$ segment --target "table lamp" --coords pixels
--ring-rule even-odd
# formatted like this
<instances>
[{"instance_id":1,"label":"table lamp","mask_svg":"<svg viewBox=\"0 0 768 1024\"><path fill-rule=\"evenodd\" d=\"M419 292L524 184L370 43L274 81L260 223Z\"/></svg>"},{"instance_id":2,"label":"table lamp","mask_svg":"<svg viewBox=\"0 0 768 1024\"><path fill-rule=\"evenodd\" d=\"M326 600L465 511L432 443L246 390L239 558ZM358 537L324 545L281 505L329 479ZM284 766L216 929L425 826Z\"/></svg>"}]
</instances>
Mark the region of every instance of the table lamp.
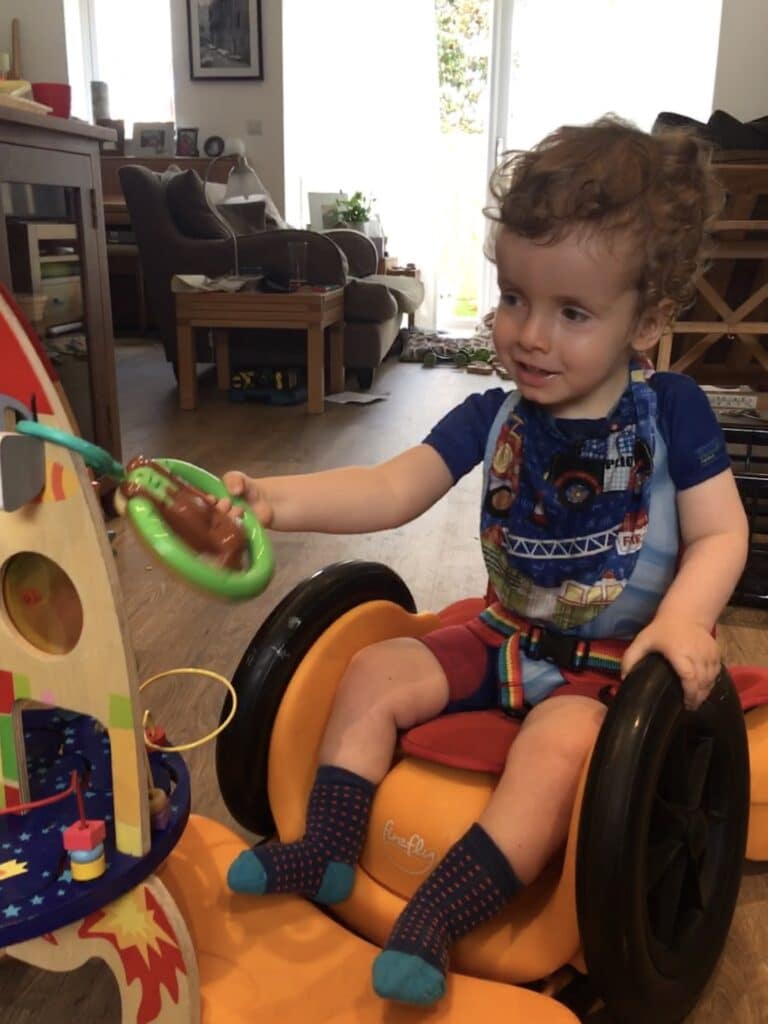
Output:
<instances>
[{"instance_id":1,"label":"table lamp","mask_svg":"<svg viewBox=\"0 0 768 1024\"><path fill-rule=\"evenodd\" d=\"M247 159L243 141L238 138L226 138L221 153L210 161L206 171L204 184L207 186L212 168L217 161L228 156L236 156L235 165L229 170L224 200L225 204L238 204L264 198L261 181ZM228 220L217 213L232 237L234 252L234 276L239 277L239 261L237 236ZM207 202L212 205L206 191Z\"/></svg>"},{"instance_id":2,"label":"table lamp","mask_svg":"<svg viewBox=\"0 0 768 1024\"><path fill-rule=\"evenodd\" d=\"M236 163L229 171L226 189L225 201L232 199L249 198L253 196L262 196L260 179L248 161L244 151L244 147L241 139L232 140L232 144L240 147L231 151L228 155L236 155Z\"/></svg>"}]
</instances>

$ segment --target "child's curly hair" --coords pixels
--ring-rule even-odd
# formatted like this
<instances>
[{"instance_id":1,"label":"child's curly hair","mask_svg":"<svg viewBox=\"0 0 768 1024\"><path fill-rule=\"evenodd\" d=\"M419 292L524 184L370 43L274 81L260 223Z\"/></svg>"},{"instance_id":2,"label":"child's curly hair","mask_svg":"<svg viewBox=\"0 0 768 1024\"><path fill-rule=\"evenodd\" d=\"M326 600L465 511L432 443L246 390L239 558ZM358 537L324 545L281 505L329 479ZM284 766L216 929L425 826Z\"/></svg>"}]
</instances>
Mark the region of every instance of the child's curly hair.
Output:
<instances>
[{"instance_id":1,"label":"child's curly hair","mask_svg":"<svg viewBox=\"0 0 768 1024\"><path fill-rule=\"evenodd\" d=\"M556 242L575 226L602 234L616 235L628 231L636 235L645 252L639 285L641 312L665 299L673 301L676 314L690 304L695 294L694 280L705 264L703 248L723 202L723 193L711 165L709 144L680 128L651 136L612 114L585 126L564 126L553 132L529 151L508 153L491 178L491 192L497 203L484 212L498 224L489 241L492 249L498 229L503 226L523 237L547 243Z\"/></svg>"}]
</instances>

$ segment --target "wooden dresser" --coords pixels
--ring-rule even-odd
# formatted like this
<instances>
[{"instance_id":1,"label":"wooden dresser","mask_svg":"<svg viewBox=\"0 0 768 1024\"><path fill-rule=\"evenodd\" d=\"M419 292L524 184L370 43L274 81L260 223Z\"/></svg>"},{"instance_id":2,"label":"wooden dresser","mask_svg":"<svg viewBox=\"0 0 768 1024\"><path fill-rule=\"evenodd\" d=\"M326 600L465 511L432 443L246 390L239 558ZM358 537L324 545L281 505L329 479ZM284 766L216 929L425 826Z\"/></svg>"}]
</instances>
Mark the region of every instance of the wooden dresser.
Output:
<instances>
[{"instance_id":1,"label":"wooden dresser","mask_svg":"<svg viewBox=\"0 0 768 1024\"><path fill-rule=\"evenodd\" d=\"M82 301L84 344L75 357L63 356L60 362L61 379L84 436L109 450L118 460L121 456L120 431L102 196L99 143L116 138L114 131L71 120L0 108L0 278L12 292L14 288L11 246L21 232L38 231L20 225L60 224L68 226L67 233L76 253ZM16 291L23 291L24 285L17 284Z\"/></svg>"}]
</instances>

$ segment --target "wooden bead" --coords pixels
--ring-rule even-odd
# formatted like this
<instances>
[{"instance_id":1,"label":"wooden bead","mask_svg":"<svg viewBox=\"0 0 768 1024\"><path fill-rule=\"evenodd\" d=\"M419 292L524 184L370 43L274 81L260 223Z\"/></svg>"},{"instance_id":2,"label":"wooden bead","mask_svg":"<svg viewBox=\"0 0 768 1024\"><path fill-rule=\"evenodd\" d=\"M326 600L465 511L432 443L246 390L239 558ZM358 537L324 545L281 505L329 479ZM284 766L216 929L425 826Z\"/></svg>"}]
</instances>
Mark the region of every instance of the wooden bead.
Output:
<instances>
[{"instance_id":1,"label":"wooden bead","mask_svg":"<svg viewBox=\"0 0 768 1024\"><path fill-rule=\"evenodd\" d=\"M64 847L67 851L80 850L92 850L102 842L106 835L106 827L103 820L93 820L83 823L78 821L69 826L62 834Z\"/></svg>"},{"instance_id":2,"label":"wooden bead","mask_svg":"<svg viewBox=\"0 0 768 1024\"><path fill-rule=\"evenodd\" d=\"M96 859L86 863L81 863L71 860L70 865L73 880L81 882L91 881L103 875L106 869L106 862L104 852Z\"/></svg>"}]
</instances>

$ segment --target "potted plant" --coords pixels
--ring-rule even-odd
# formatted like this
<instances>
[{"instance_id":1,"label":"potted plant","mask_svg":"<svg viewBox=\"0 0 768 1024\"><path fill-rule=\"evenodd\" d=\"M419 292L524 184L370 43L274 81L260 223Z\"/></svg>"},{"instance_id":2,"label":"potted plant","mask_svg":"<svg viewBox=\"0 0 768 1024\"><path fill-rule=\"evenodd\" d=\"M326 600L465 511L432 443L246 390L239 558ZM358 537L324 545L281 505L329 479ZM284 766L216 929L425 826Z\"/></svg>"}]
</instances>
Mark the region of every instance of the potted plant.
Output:
<instances>
[{"instance_id":1,"label":"potted plant","mask_svg":"<svg viewBox=\"0 0 768 1024\"><path fill-rule=\"evenodd\" d=\"M336 210L340 226L347 227L365 233L365 225L370 220L374 199L366 197L362 192L357 191L349 198L341 198L336 201Z\"/></svg>"}]
</instances>

